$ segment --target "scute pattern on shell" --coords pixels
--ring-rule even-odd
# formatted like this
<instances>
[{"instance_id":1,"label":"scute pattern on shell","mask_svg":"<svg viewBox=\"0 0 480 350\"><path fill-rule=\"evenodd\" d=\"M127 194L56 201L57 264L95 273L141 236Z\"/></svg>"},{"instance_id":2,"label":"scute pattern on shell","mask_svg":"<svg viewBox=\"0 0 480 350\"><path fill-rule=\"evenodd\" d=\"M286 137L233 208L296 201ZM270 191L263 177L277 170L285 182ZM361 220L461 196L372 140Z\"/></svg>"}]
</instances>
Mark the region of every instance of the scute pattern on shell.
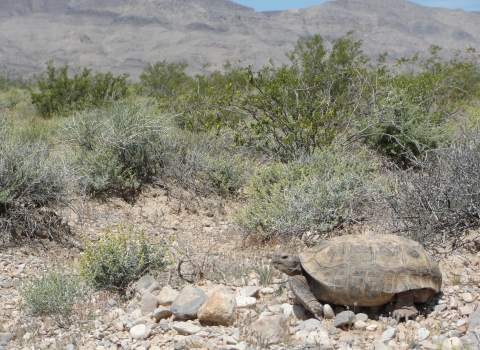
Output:
<instances>
[{"instance_id":1,"label":"scute pattern on shell","mask_svg":"<svg viewBox=\"0 0 480 350\"><path fill-rule=\"evenodd\" d=\"M437 261L418 243L409 239L393 235L361 235L359 236L341 236L320 243L314 247L301 253L299 257L303 268L318 284L312 291L318 299L341 305L375 306L384 304L389 302L395 294L413 289L414 302L423 303L440 290L442 277Z\"/></svg>"}]
</instances>

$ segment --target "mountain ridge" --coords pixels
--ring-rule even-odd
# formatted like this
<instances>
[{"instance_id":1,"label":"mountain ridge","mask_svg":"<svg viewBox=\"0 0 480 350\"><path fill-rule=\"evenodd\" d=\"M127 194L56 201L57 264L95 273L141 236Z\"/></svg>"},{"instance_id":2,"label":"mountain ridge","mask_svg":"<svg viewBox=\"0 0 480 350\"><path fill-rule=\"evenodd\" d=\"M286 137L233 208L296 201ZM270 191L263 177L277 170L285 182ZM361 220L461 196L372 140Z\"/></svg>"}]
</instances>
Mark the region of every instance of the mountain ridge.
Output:
<instances>
[{"instance_id":1,"label":"mountain ridge","mask_svg":"<svg viewBox=\"0 0 480 350\"><path fill-rule=\"evenodd\" d=\"M448 51L470 47L480 48L480 13L424 7L405 0L335 0L304 9L265 13L225 0L5 0L0 5L0 64L25 74L37 73L43 70L47 60L52 59L59 65L68 64L73 68L88 67L99 71L128 72L136 79L146 64L163 60L172 61L183 60L189 62L189 73L201 72L206 62L211 62L216 70L227 61L244 60L244 64L265 65L271 58L280 63L286 62L285 51L290 50L298 39L318 33L329 41L344 35L350 30L355 30L355 36L364 42L363 51L374 58L387 50L393 59L426 51L430 44L436 44Z\"/></svg>"}]
</instances>

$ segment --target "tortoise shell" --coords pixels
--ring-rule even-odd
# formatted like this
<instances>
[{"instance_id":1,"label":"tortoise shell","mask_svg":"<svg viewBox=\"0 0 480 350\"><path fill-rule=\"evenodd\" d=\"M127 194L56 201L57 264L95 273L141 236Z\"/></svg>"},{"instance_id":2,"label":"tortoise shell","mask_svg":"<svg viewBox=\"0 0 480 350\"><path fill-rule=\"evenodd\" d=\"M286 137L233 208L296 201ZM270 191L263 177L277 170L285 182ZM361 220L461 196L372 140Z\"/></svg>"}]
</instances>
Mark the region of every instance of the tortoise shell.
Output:
<instances>
[{"instance_id":1,"label":"tortoise shell","mask_svg":"<svg viewBox=\"0 0 480 350\"><path fill-rule=\"evenodd\" d=\"M311 289L317 299L339 305L377 306L385 304L391 301L395 294L411 290L415 303L424 303L440 290L442 279L441 271L437 262L419 243L403 237L392 235L360 235L358 236L341 236L319 243L314 247L301 253L299 258L304 270L311 278Z\"/></svg>"}]
</instances>

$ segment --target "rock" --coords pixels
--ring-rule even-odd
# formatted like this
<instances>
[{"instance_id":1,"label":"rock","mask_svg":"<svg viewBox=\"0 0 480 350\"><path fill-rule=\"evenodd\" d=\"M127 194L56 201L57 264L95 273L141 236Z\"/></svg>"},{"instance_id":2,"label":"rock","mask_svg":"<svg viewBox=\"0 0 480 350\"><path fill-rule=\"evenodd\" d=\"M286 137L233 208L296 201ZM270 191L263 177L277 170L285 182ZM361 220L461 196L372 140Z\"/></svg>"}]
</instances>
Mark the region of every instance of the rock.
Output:
<instances>
[{"instance_id":1,"label":"rock","mask_svg":"<svg viewBox=\"0 0 480 350\"><path fill-rule=\"evenodd\" d=\"M390 328L388 329L382 333L381 340L385 343L387 343L395 338L398 331L398 329L396 328Z\"/></svg>"},{"instance_id":2,"label":"rock","mask_svg":"<svg viewBox=\"0 0 480 350\"><path fill-rule=\"evenodd\" d=\"M234 296L228 292L227 288L223 285L219 285L210 291L203 305L198 309L197 316L199 320L203 321L212 322L225 325L231 323L234 315L236 304Z\"/></svg>"},{"instance_id":3,"label":"rock","mask_svg":"<svg viewBox=\"0 0 480 350\"><path fill-rule=\"evenodd\" d=\"M65 347L65 350L75 350L75 348L74 344L70 343Z\"/></svg>"},{"instance_id":4,"label":"rock","mask_svg":"<svg viewBox=\"0 0 480 350\"><path fill-rule=\"evenodd\" d=\"M141 340L146 339L148 338L151 332L151 329L144 324L134 325L130 330L130 335L131 335L133 339L137 339Z\"/></svg>"},{"instance_id":5,"label":"rock","mask_svg":"<svg viewBox=\"0 0 480 350\"><path fill-rule=\"evenodd\" d=\"M459 312L461 316L465 315L469 315L474 312L474 308L472 304L468 304L464 306L459 308Z\"/></svg>"},{"instance_id":6,"label":"rock","mask_svg":"<svg viewBox=\"0 0 480 350\"><path fill-rule=\"evenodd\" d=\"M165 285L161 290L157 296L158 301L159 305L166 306L170 306L178 295L179 295L179 292L170 287L171 286Z\"/></svg>"},{"instance_id":7,"label":"rock","mask_svg":"<svg viewBox=\"0 0 480 350\"><path fill-rule=\"evenodd\" d=\"M190 285L186 285L180 292L173 302L170 308L172 312L177 318L185 320L189 319L193 319L197 317L197 313L198 309L202 306L206 299L206 295L204 291L201 290Z\"/></svg>"},{"instance_id":8,"label":"rock","mask_svg":"<svg viewBox=\"0 0 480 350\"><path fill-rule=\"evenodd\" d=\"M333 310L329 304L325 304L324 306L323 304L323 315L325 319L333 319L335 316L335 314Z\"/></svg>"},{"instance_id":9,"label":"rock","mask_svg":"<svg viewBox=\"0 0 480 350\"><path fill-rule=\"evenodd\" d=\"M470 293L463 293L460 295L464 302L469 303L473 302L474 298L472 294Z\"/></svg>"},{"instance_id":10,"label":"rock","mask_svg":"<svg viewBox=\"0 0 480 350\"><path fill-rule=\"evenodd\" d=\"M374 324L370 324L372 325L367 325L366 330L371 331L375 331L378 327L378 325Z\"/></svg>"},{"instance_id":11,"label":"rock","mask_svg":"<svg viewBox=\"0 0 480 350\"><path fill-rule=\"evenodd\" d=\"M251 324L251 335L252 333L251 341L265 346L282 343L289 337L288 319L282 315L274 315L270 316L266 316L256 321Z\"/></svg>"},{"instance_id":12,"label":"rock","mask_svg":"<svg viewBox=\"0 0 480 350\"><path fill-rule=\"evenodd\" d=\"M243 288L238 292L238 296L243 297L258 297L260 289L259 287L252 286L248 286Z\"/></svg>"},{"instance_id":13,"label":"rock","mask_svg":"<svg viewBox=\"0 0 480 350\"><path fill-rule=\"evenodd\" d=\"M415 337L417 341L421 342L427 339L430 335L430 331L425 328L421 328L416 332L416 336Z\"/></svg>"},{"instance_id":14,"label":"rock","mask_svg":"<svg viewBox=\"0 0 480 350\"><path fill-rule=\"evenodd\" d=\"M0 333L0 345L5 345L10 341L15 338L15 335L11 333Z\"/></svg>"},{"instance_id":15,"label":"rock","mask_svg":"<svg viewBox=\"0 0 480 350\"><path fill-rule=\"evenodd\" d=\"M182 335L192 335L197 333L201 331L203 329L200 327L187 322L176 322L172 324L172 328Z\"/></svg>"},{"instance_id":16,"label":"rock","mask_svg":"<svg viewBox=\"0 0 480 350\"><path fill-rule=\"evenodd\" d=\"M434 335L433 337L432 335L431 341L436 344L443 344L443 343L446 339L447 338L443 335Z\"/></svg>"},{"instance_id":17,"label":"rock","mask_svg":"<svg viewBox=\"0 0 480 350\"><path fill-rule=\"evenodd\" d=\"M171 310L170 309L160 308L161 309L156 309L152 314L152 316L155 320L155 322L159 322L162 319L168 318L173 314Z\"/></svg>"},{"instance_id":18,"label":"rock","mask_svg":"<svg viewBox=\"0 0 480 350\"><path fill-rule=\"evenodd\" d=\"M303 330L309 331L313 331L320 330L325 331L325 329L320 321L316 319L312 318L313 319L309 319L303 322L295 328L295 332Z\"/></svg>"},{"instance_id":19,"label":"rock","mask_svg":"<svg viewBox=\"0 0 480 350\"><path fill-rule=\"evenodd\" d=\"M450 308L453 309L458 309L459 305L458 300L456 298L452 297L450 300Z\"/></svg>"},{"instance_id":20,"label":"rock","mask_svg":"<svg viewBox=\"0 0 480 350\"><path fill-rule=\"evenodd\" d=\"M155 280L153 276L149 275L145 275L138 280L136 284L135 290L142 295L146 293L147 292L151 293L155 290L160 290L161 287L159 283Z\"/></svg>"},{"instance_id":21,"label":"rock","mask_svg":"<svg viewBox=\"0 0 480 350\"><path fill-rule=\"evenodd\" d=\"M459 319L456 324L457 327L460 327L466 324L467 322L467 320L465 319ZM471 317L473 315L472 313Z\"/></svg>"},{"instance_id":22,"label":"rock","mask_svg":"<svg viewBox=\"0 0 480 350\"><path fill-rule=\"evenodd\" d=\"M145 292L142 297L140 304L141 311L143 316L151 314L155 309L156 309L158 305L158 298L149 292Z\"/></svg>"},{"instance_id":23,"label":"rock","mask_svg":"<svg viewBox=\"0 0 480 350\"><path fill-rule=\"evenodd\" d=\"M468 331L466 335L460 338L461 341L468 350L480 350L480 333L478 332Z\"/></svg>"},{"instance_id":24,"label":"rock","mask_svg":"<svg viewBox=\"0 0 480 350\"><path fill-rule=\"evenodd\" d=\"M246 308L250 307L255 306L257 302L256 298L252 297L235 297L237 309L238 308Z\"/></svg>"},{"instance_id":25,"label":"rock","mask_svg":"<svg viewBox=\"0 0 480 350\"><path fill-rule=\"evenodd\" d=\"M263 288L260 290L260 294L261 293L265 295L272 294L276 291L274 289L270 287L265 287L267 288Z\"/></svg>"},{"instance_id":26,"label":"rock","mask_svg":"<svg viewBox=\"0 0 480 350\"><path fill-rule=\"evenodd\" d=\"M477 327L480 326L480 307L474 312L470 314L468 322L469 326L468 330L473 330Z\"/></svg>"},{"instance_id":27,"label":"rock","mask_svg":"<svg viewBox=\"0 0 480 350\"><path fill-rule=\"evenodd\" d=\"M311 332L304 330L298 332L294 335L294 339L300 342L305 345L308 345L317 347L324 349L331 349L331 342L329 338L328 333L324 331L317 331Z\"/></svg>"},{"instance_id":28,"label":"rock","mask_svg":"<svg viewBox=\"0 0 480 350\"><path fill-rule=\"evenodd\" d=\"M340 333L340 330L339 329L335 327L331 327L329 330L329 334L332 335L334 335Z\"/></svg>"},{"instance_id":29,"label":"rock","mask_svg":"<svg viewBox=\"0 0 480 350\"><path fill-rule=\"evenodd\" d=\"M463 336L463 333L457 330L452 330L448 332L448 337L451 338L455 337L460 338Z\"/></svg>"},{"instance_id":30,"label":"rock","mask_svg":"<svg viewBox=\"0 0 480 350\"><path fill-rule=\"evenodd\" d=\"M442 350L463 350L464 348L464 346L462 342L459 338L455 337L454 338L450 338L444 341L442 345Z\"/></svg>"},{"instance_id":31,"label":"rock","mask_svg":"<svg viewBox=\"0 0 480 350\"><path fill-rule=\"evenodd\" d=\"M185 337L183 340L187 349L204 349L208 348L207 343L202 337L196 336L188 336L190 337Z\"/></svg>"},{"instance_id":32,"label":"rock","mask_svg":"<svg viewBox=\"0 0 480 350\"><path fill-rule=\"evenodd\" d=\"M440 305L436 305L434 309L435 311L440 312L441 312L447 309L447 305L445 304L438 304Z\"/></svg>"},{"instance_id":33,"label":"rock","mask_svg":"<svg viewBox=\"0 0 480 350\"><path fill-rule=\"evenodd\" d=\"M383 342L379 340L375 340L373 343L373 349L376 350L391 350L391 348Z\"/></svg>"},{"instance_id":34,"label":"rock","mask_svg":"<svg viewBox=\"0 0 480 350\"><path fill-rule=\"evenodd\" d=\"M368 315L364 313L357 313L356 316L356 320L359 321L367 322L368 320Z\"/></svg>"},{"instance_id":35,"label":"rock","mask_svg":"<svg viewBox=\"0 0 480 350\"><path fill-rule=\"evenodd\" d=\"M355 314L351 311L344 311L336 315L334 322L334 327L340 327L344 325L353 325L356 320Z\"/></svg>"},{"instance_id":36,"label":"rock","mask_svg":"<svg viewBox=\"0 0 480 350\"><path fill-rule=\"evenodd\" d=\"M359 320L354 323L354 328L358 330L362 330L366 329L366 325L367 326L365 322L360 320Z\"/></svg>"}]
</instances>

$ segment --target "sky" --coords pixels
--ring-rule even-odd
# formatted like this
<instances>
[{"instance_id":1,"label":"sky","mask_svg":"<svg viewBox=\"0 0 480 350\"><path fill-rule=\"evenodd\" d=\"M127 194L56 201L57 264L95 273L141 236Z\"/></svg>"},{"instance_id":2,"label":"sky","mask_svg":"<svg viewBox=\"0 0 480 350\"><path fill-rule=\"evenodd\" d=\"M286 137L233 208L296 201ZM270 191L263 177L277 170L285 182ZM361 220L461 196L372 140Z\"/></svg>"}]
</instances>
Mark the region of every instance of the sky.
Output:
<instances>
[{"instance_id":1,"label":"sky","mask_svg":"<svg viewBox=\"0 0 480 350\"><path fill-rule=\"evenodd\" d=\"M302 8L317 5L326 2L326 0L231 0L231 1L253 8L257 11L271 11ZM409 0L412 2L420 4L424 6L448 8L451 9L462 9L466 11L480 11L480 0Z\"/></svg>"}]
</instances>

